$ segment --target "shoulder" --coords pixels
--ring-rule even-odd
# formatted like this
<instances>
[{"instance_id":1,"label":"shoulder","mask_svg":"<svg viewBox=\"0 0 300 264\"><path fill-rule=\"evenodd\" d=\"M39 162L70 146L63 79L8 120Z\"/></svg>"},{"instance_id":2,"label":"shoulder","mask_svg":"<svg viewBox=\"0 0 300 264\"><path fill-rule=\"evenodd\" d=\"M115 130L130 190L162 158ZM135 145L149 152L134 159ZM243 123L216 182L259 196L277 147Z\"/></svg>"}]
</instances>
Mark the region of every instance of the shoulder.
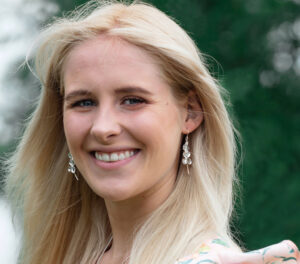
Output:
<instances>
[{"instance_id":1,"label":"shoulder","mask_svg":"<svg viewBox=\"0 0 300 264\"><path fill-rule=\"evenodd\" d=\"M242 252L236 249L231 248L230 246L221 239L217 238L206 242L201 245L198 251L194 254L185 257L178 260L175 264L209 264L207 263L216 264L237 264L241 263L254 264L261 264L274 263L278 264L282 263L287 264L295 264L300 263L300 256L299 251L297 247L293 242L286 240L276 244L260 249L248 252Z\"/></svg>"}]
</instances>

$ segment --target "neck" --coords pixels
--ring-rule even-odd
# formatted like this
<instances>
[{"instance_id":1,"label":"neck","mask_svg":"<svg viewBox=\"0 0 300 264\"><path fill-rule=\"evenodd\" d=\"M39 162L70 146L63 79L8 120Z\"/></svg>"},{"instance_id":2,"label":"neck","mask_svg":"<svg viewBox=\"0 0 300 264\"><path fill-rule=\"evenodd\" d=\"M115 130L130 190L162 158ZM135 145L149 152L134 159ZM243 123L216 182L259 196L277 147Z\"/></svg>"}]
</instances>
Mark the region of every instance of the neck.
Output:
<instances>
[{"instance_id":1,"label":"neck","mask_svg":"<svg viewBox=\"0 0 300 264\"><path fill-rule=\"evenodd\" d=\"M105 200L105 202L109 218L112 231L113 241L112 246L108 253L109 253L111 259L125 260L130 254L130 252L134 238L135 233L141 225L145 222L152 212L156 209L165 201L172 191L174 186L174 181L162 183L149 193L145 193L124 201L117 201Z\"/></svg>"}]
</instances>

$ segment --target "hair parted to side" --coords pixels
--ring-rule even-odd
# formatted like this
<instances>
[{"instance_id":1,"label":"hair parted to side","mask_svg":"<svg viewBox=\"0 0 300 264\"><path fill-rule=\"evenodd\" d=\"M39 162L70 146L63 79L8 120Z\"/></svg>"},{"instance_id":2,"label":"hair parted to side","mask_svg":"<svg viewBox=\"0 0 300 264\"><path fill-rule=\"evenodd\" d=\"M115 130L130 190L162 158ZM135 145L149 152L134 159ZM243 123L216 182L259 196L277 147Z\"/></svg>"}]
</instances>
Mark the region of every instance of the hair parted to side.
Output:
<instances>
[{"instance_id":1,"label":"hair parted to side","mask_svg":"<svg viewBox=\"0 0 300 264\"><path fill-rule=\"evenodd\" d=\"M152 56L162 70L162 75L173 89L175 96L179 98L187 97L188 91L193 91L201 105L205 121L190 136L193 163L188 176L182 164L180 166L175 187L168 199L158 208L136 232L129 263L142 264L174 264L177 258L194 252L204 240L217 235L234 245L229 229L229 222L232 210L233 192L233 184L235 180L235 148L234 129L221 96L222 89L210 74L206 68L201 54L192 40L180 26L162 12L148 4L139 2L123 3L116 1L92 1L74 12L67 18L57 20L43 31L39 40L36 55L36 70L42 84L41 96L35 111L32 115L20 144L9 162L6 183L6 192L16 212L21 207L24 223L24 243L20 258L24 264L83 263L94 263L108 241L111 231L103 199L95 194L84 181L74 181L67 171L67 147L63 129L62 116L63 88L63 67L65 59L73 48L86 40L91 39L103 34L119 38L139 47Z\"/></svg>"}]
</instances>

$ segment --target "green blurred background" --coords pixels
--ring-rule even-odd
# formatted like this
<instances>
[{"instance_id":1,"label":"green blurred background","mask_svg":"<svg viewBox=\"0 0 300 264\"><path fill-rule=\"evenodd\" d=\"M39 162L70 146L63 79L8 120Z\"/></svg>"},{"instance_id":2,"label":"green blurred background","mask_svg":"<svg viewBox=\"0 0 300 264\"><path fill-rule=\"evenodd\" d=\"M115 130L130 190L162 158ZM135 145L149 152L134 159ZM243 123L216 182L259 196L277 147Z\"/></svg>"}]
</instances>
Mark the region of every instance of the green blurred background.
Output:
<instances>
[{"instance_id":1,"label":"green blurred background","mask_svg":"<svg viewBox=\"0 0 300 264\"><path fill-rule=\"evenodd\" d=\"M193 38L202 52L206 55L212 72L229 92L232 105L229 108L235 123L242 136L242 160L239 170L239 176L242 188L238 200L235 219L232 224L233 231L247 249L261 248L269 244L278 242L284 239L291 239L299 246L300 240L300 84L300 0L155 0L148 1L174 18ZM87 1L56 0L51 2L59 7L56 12L58 16ZM0 155L6 152L14 146L13 140L0 144ZM28 79L27 72L23 71L15 77L21 79ZM20 120L27 115L23 113L18 116ZM44 20L39 21L40 25L45 24ZM30 112L30 106L25 112Z\"/></svg>"}]
</instances>

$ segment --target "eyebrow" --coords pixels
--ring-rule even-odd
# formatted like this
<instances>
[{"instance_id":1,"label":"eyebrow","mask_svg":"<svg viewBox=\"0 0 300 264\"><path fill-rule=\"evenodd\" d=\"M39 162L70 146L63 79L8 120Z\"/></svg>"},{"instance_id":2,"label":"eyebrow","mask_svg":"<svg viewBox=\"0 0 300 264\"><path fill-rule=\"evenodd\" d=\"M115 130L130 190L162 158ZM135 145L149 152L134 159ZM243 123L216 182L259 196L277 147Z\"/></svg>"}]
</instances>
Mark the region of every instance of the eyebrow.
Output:
<instances>
[{"instance_id":1,"label":"eyebrow","mask_svg":"<svg viewBox=\"0 0 300 264\"><path fill-rule=\"evenodd\" d=\"M80 96L91 96L92 94L91 92L86 90L83 90L79 89L81 90L76 90L72 92L71 92L64 97L65 102L66 101L68 101L72 100L72 98Z\"/></svg>"},{"instance_id":2,"label":"eyebrow","mask_svg":"<svg viewBox=\"0 0 300 264\"><path fill-rule=\"evenodd\" d=\"M149 91L140 87L134 86L129 86L127 87L117 88L115 91L116 94L135 93L140 93L148 95L152 95L153 94ZM92 96L92 92L85 90L79 89L81 90L76 90L67 94L64 98L65 101L69 101L73 99L71 98L82 96Z\"/></svg>"},{"instance_id":3,"label":"eyebrow","mask_svg":"<svg viewBox=\"0 0 300 264\"><path fill-rule=\"evenodd\" d=\"M152 95L153 94L149 91L140 87L136 86L127 86L129 87L125 87L117 88L115 91L116 94L131 93L140 93L148 95Z\"/></svg>"}]
</instances>

